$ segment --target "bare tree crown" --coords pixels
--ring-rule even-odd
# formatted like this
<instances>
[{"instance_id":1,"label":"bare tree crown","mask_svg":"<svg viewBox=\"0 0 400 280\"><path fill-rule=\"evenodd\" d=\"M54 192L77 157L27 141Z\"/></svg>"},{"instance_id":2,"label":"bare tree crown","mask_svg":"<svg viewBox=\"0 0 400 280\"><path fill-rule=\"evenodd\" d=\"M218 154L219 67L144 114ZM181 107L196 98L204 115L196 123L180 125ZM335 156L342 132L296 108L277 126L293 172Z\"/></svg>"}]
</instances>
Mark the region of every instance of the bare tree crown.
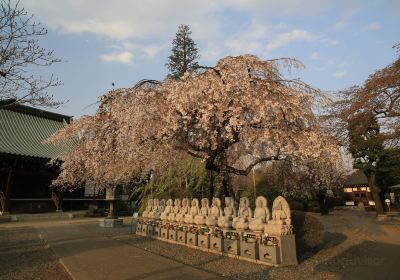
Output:
<instances>
[{"instance_id":1,"label":"bare tree crown","mask_svg":"<svg viewBox=\"0 0 400 280\"><path fill-rule=\"evenodd\" d=\"M53 57L53 51L49 51L39 46L39 38L47 34L47 30L34 21L33 15L29 15L25 9L20 7L19 1L14 4L12 0L1 0L0 13L0 99L12 99L20 103L29 103L35 105L56 106L61 103L57 101L46 91L51 87L60 85L60 81L52 76L48 78L31 74L31 71L34 67L49 66L61 60Z\"/></svg>"}]
</instances>

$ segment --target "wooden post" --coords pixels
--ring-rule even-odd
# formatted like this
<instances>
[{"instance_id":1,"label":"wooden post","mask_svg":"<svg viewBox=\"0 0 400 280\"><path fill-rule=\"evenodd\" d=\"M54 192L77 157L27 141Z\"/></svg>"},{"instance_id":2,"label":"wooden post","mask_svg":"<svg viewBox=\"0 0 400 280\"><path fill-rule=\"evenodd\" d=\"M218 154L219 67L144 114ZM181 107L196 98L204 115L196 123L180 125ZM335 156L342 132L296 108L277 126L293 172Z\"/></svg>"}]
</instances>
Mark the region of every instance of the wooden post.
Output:
<instances>
[{"instance_id":1,"label":"wooden post","mask_svg":"<svg viewBox=\"0 0 400 280\"><path fill-rule=\"evenodd\" d=\"M14 171L12 167L10 167L9 170L7 178L6 186L5 191L5 196L4 209L4 213L7 213L9 210L9 203L12 187L14 179Z\"/></svg>"}]
</instances>

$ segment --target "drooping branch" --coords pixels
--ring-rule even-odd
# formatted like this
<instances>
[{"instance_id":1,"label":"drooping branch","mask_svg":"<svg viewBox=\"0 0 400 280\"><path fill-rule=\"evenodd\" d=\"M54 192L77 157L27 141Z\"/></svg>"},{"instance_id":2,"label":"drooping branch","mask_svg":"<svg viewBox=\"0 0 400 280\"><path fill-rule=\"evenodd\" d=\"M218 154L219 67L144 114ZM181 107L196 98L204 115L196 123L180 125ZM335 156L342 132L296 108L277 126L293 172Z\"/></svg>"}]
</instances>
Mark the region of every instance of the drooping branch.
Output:
<instances>
[{"instance_id":1,"label":"drooping branch","mask_svg":"<svg viewBox=\"0 0 400 280\"><path fill-rule=\"evenodd\" d=\"M139 81L133 86L134 91L135 90L136 90L142 87L142 86L150 84L151 85L160 85L163 83L157 80L149 79L143 79Z\"/></svg>"},{"instance_id":2,"label":"drooping branch","mask_svg":"<svg viewBox=\"0 0 400 280\"><path fill-rule=\"evenodd\" d=\"M230 173L234 174L239 175L247 176L253 168L257 165L261 163L266 162L277 160L280 160L280 148L274 156L262 157L255 160L245 168L244 169L236 168L232 166L226 166L226 170Z\"/></svg>"},{"instance_id":3,"label":"drooping branch","mask_svg":"<svg viewBox=\"0 0 400 280\"><path fill-rule=\"evenodd\" d=\"M214 67L206 66L197 66L196 65L195 70L200 69L213 70L214 73L217 74L217 75L221 80L224 85L225 83L225 82L220 71Z\"/></svg>"}]
</instances>

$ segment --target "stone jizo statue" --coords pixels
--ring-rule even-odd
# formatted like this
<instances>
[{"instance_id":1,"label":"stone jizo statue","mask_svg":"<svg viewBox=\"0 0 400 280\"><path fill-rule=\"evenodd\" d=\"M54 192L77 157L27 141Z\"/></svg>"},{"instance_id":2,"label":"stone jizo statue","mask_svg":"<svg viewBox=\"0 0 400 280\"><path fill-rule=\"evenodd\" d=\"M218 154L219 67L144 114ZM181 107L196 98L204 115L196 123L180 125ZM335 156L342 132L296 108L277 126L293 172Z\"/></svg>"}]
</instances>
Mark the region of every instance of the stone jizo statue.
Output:
<instances>
[{"instance_id":1,"label":"stone jizo statue","mask_svg":"<svg viewBox=\"0 0 400 280\"><path fill-rule=\"evenodd\" d=\"M188 198L184 198L182 201L182 205L179 213L177 214L176 215L176 221L180 223L184 223L184 219L185 215L189 213L190 207L189 199Z\"/></svg>"},{"instance_id":2,"label":"stone jizo statue","mask_svg":"<svg viewBox=\"0 0 400 280\"><path fill-rule=\"evenodd\" d=\"M142 214L143 219L144 218L148 218L149 213L152 211L153 205L153 199L149 198L151 199L148 199L146 207Z\"/></svg>"},{"instance_id":3,"label":"stone jizo statue","mask_svg":"<svg viewBox=\"0 0 400 280\"><path fill-rule=\"evenodd\" d=\"M150 219L152 219L159 220L162 212L163 212L164 208L160 206L160 202L159 199L155 198L154 200L153 198L153 206L151 211L149 212L148 217Z\"/></svg>"},{"instance_id":4,"label":"stone jizo statue","mask_svg":"<svg viewBox=\"0 0 400 280\"><path fill-rule=\"evenodd\" d=\"M179 214L181 206L181 200L179 199L175 199L174 201L174 205L173 210L168 216L168 221L172 222L176 222L176 215Z\"/></svg>"},{"instance_id":5,"label":"stone jizo statue","mask_svg":"<svg viewBox=\"0 0 400 280\"><path fill-rule=\"evenodd\" d=\"M211 226L216 226L218 221L218 218L222 215L221 202L219 198L213 198L212 204L210 209L209 214L206 219L206 225Z\"/></svg>"},{"instance_id":6,"label":"stone jizo statue","mask_svg":"<svg viewBox=\"0 0 400 280\"><path fill-rule=\"evenodd\" d=\"M196 215L194 219L194 223L197 225L205 225L206 223L206 219L210 211L209 202L208 198L202 198L201 201L201 207L199 212L198 215Z\"/></svg>"},{"instance_id":7,"label":"stone jizo statue","mask_svg":"<svg viewBox=\"0 0 400 280\"><path fill-rule=\"evenodd\" d=\"M273 201L272 212L272 218L264 227L264 233L270 235L285 235L292 234L293 229L291 223L291 215L290 208L285 198L279 196Z\"/></svg>"},{"instance_id":8,"label":"stone jizo statue","mask_svg":"<svg viewBox=\"0 0 400 280\"><path fill-rule=\"evenodd\" d=\"M231 197L225 197L225 204L224 211L224 215L219 217L218 220L218 226L224 228L231 228L233 219L234 218L236 217L236 210L234 206L234 199Z\"/></svg>"},{"instance_id":9,"label":"stone jizo statue","mask_svg":"<svg viewBox=\"0 0 400 280\"><path fill-rule=\"evenodd\" d=\"M242 197L241 199L240 197L240 202L238 214L238 217L234 218L233 221L232 225L234 229L241 230L247 230L249 227L249 221L252 217L252 211L250 207L248 206L250 205L249 200L247 197Z\"/></svg>"},{"instance_id":10,"label":"stone jizo statue","mask_svg":"<svg viewBox=\"0 0 400 280\"><path fill-rule=\"evenodd\" d=\"M249 225L250 230L255 231L263 231L264 229L265 224L270 220L270 212L267 206L267 200L266 198L262 196L258 196L256 199L256 207L254 213L254 218L250 220Z\"/></svg>"},{"instance_id":11,"label":"stone jizo statue","mask_svg":"<svg viewBox=\"0 0 400 280\"><path fill-rule=\"evenodd\" d=\"M161 210L162 210L162 213L165 209L166 203L165 199L160 199L159 205Z\"/></svg>"},{"instance_id":12,"label":"stone jizo statue","mask_svg":"<svg viewBox=\"0 0 400 280\"><path fill-rule=\"evenodd\" d=\"M191 206L188 214L186 214L184 218L184 222L188 224L193 224L194 222L195 217L199 214L200 210L199 207L199 203L198 199L194 198L193 200L192 198Z\"/></svg>"},{"instance_id":13,"label":"stone jizo statue","mask_svg":"<svg viewBox=\"0 0 400 280\"><path fill-rule=\"evenodd\" d=\"M168 216L173 210L173 201L172 199L168 199L166 203L166 206L160 217L161 220L164 221L168 221Z\"/></svg>"}]
</instances>

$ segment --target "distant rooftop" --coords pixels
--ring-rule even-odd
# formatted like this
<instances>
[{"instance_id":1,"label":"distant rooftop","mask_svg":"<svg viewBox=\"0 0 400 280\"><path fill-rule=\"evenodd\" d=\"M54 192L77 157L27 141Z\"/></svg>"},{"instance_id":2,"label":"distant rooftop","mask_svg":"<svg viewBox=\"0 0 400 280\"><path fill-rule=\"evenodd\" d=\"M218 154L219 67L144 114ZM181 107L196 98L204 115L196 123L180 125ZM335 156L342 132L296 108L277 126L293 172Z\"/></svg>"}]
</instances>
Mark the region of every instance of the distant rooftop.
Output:
<instances>
[{"instance_id":1,"label":"distant rooftop","mask_svg":"<svg viewBox=\"0 0 400 280\"><path fill-rule=\"evenodd\" d=\"M368 184L368 180L363 171L359 170L356 170L356 171L349 175L345 182L345 185L355 185L364 184Z\"/></svg>"},{"instance_id":2,"label":"distant rooftop","mask_svg":"<svg viewBox=\"0 0 400 280\"><path fill-rule=\"evenodd\" d=\"M0 101L0 154L8 154L31 157L46 158L50 159L58 156L69 147L73 143L65 144L61 144L43 143L48 137L56 132L71 121L71 117L19 104L10 104L10 101Z\"/></svg>"}]
</instances>

